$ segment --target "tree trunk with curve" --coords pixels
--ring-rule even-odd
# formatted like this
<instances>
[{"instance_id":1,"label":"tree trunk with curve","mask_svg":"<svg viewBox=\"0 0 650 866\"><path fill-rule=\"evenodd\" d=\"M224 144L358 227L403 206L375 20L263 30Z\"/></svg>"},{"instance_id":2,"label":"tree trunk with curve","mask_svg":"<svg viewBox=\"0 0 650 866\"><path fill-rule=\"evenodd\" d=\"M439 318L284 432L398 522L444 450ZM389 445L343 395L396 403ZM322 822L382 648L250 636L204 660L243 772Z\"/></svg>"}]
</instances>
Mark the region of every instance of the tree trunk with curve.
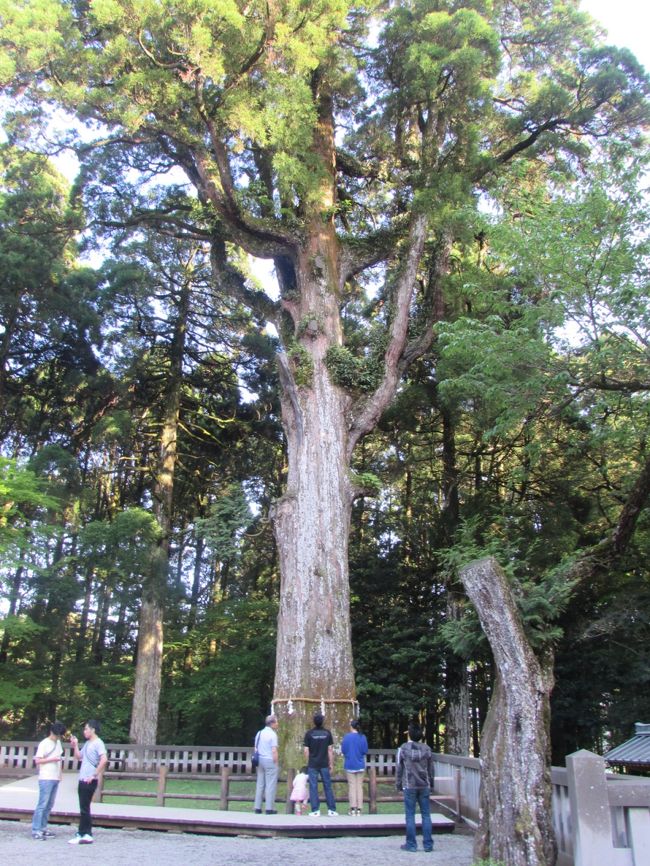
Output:
<instances>
[{"instance_id":1,"label":"tree trunk with curve","mask_svg":"<svg viewBox=\"0 0 650 866\"><path fill-rule=\"evenodd\" d=\"M508 866L553 866L557 857L551 812L550 751L550 695L553 685L553 656L548 649L541 660L535 655L526 637L514 594L502 569L492 556L472 562L460 570L460 578L477 612L494 657L496 673L492 697L481 737L481 794L479 828L475 838L475 857L501 860ZM623 557L634 535L639 518L650 497L650 460L648 456L630 489L613 530L597 544L585 550L561 575L563 583L574 588L611 569Z\"/></svg>"},{"instance_id":2,"label":"tree trunk with curve","mask_svg":"<svg viewBox=\"0 0 650 866\"><path fill-rule=\"evenodd\" d=\"M550 741L550 694L553 686L552 659L550 655L541 662L534 653L526 636L514 595L504 572L496 561L490 557L472 562L461 570L460 576L469 597L475 607L494 656L496 671L492 697L481 739L481 788L479 828L475 838L474 855L477 859L492 859L510 866L553 866L556 859L556 845L551 814Z\"/></svg>"}]
</instances>

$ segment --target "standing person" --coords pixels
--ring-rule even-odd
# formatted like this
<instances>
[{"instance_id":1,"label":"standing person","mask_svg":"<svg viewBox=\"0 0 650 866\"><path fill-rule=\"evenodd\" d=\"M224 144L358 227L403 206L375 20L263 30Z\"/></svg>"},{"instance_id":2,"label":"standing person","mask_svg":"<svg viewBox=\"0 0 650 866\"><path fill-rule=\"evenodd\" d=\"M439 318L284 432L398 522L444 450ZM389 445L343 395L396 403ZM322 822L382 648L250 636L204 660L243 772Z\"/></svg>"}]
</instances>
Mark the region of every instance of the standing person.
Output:
<instances>
[{"instance_id":1,"label":"standing person","mask_svg":"<svg viewBox=\"0 0 650 866\"><path fill-rule=\"evenodd\" d=\"M301 815L303 807L308 801L308 781L307 766L301 768L294 778L290 799L295 805L295 814Z\"/></svg>"},{"instance_id":2,"label":"standing person","mask_svg":"<svg viewBox=\"0 0 650 866\"><path fill-rule=\"evenodd\" d=\"M54 803L57 791L62 775L63 748L61 738L66 730L66 725L60 722L55 722L49 725L47 737L40 742L35 755L34 761L38 768L38 775L39 797L32 821L32 838L36 840L44 840L55 835L47 826L50 813Z\"/></svg>"},{"instance_id":3,"label":"standing person","mask_svg":"<svg viewBox=\"0 0 650 866\"><path fill-rule=\"evenodd\" d=\"M259 763L256 771L257 775L254 808L256 814L262 814L262 800L264 796L266 814L278 814L274 808L279 770L279 759L277 729L278 722L276 716L272 714L266 717L264 728L257 733L255 740L255 745L259 755Z\"/></svg>"},{"instance_id":4,"label":"standing person","mask_svg":"<svg viewBox=\"0 0 650 866\"><path fill-rule=\"evenodd\" d=\"M402 850L413 852L417 851L415 816L416 801L418 803L422 817L423 850L430 853L433 849L432 828L430 809L430 795L434 782L434 771L433 754L428 745L421 743L422 731L419 725L412 723L408 729L408 741L398 749L396 786L398 791L403 791L406 829L406 843L400 846Z\"/></svg>"},{"instance_id":5,"label":"standing person","mask_svg":"<svg viewBox=\"0 0 650 866\"><path fill-rule=\"evenodd\" d=\"M107 763L107 755L105 745L98 735L101 728L100 724L97 720L89 719L84 726L83 733L86 741L80 751L78 744L78 740L75 736L71 736L74 757L82 762L79 770L78 793L80 812L80 817L78 831L74 837L68 840L68 844L92 844L94 840L92 835L91 802L101 775Z\"/></svg>"},{"instance_id":6,"label":"standing person","mask_svg":"<svg viewBox=\"0 0 650 866\"><path fill-rule=\"evenodd\" d=\"M352 816L361 816L363 805L363 784L366 761L365 757L368 751L367 737L361 732L359 721L353 718L350 722L350 732L344 736L341 745L341 750L344 757L344 769L347 775L349 806L348 814Z\"/></svg>"},{"instance_id":7,"label":"standing person","mask_svg":"<svg viewBox=\"0 0 650 866\"><path fill-rule=\"evenodd\" d=\"M309 815L317 818L320 814L320 803L318 793L318 776L322 779L328 809L327 816L337 816L336 805L332 787L331 776L334 766L333 741L331 732L323 727L324 717L322 713L318 712L313 715L314 728L306 732L304 739L304 753L308 768L309 790L311 811Z\"/></svg>"}]
</instances>

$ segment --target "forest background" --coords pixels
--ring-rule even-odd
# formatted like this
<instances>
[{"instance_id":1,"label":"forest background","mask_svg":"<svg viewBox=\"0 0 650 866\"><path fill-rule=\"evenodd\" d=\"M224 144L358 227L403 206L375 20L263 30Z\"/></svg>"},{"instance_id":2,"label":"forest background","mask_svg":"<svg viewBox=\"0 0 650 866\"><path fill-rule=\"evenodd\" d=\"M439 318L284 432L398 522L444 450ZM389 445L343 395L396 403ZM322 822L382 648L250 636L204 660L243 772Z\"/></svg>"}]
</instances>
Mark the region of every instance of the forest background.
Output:
<instances>
[{"instance_id":1,"label":"forest background","mask_svg":"<svg viewBox=\"0 0 650 866\"><path fill-rule=\"evenodd\" d=\"M111 742L129 739L143 586L164 553L164 648L158 742L240 744L250 742L272 698L280 568L268 511L283 492L286 464L277 361L281 335L220 287L204 213L162 153L90 145L73 125L63 141L40 106L27 102L6 111L0 199L2 282L0 368L2 477L0 485L3 617L0 627L0 737L34 737L46 719L100 717ZM556 657L551 730L555 761L579 747L598 750L629 735L634 721L650 719L650 589L647 565L650 539L647 509L640 515L633 540L617 564L575 589L563 585L559 569L614 529L621 507L647 460L648 403L647 212L645 155L633 134L615 136L587 154L576 147L514 167L480 197L453 190L454 242L434 343L403 374L397 398L354 453L353 468L362 492L353 503L349 549L352 633L357 691L365 727L373 746L396 746L409 717L420 717L436 750L477 752L493 681L492 659L457 579L458 564L476 553L491 552L508 568L534 646L553 645ZM338 372L350 390L373 387L372 355L361 339L390 303L379 268L345 297L344 328L349 355ZM46 157L68 146L81 157L82 171L72 188ZM253 293L268 288L245 256L230 250ZM177 442L173 468L160 461L166 436ZM342 230L354 216L351 206L335 214ZM89 118L95 142L106 131Z\"/></svg>"}]
</instances>

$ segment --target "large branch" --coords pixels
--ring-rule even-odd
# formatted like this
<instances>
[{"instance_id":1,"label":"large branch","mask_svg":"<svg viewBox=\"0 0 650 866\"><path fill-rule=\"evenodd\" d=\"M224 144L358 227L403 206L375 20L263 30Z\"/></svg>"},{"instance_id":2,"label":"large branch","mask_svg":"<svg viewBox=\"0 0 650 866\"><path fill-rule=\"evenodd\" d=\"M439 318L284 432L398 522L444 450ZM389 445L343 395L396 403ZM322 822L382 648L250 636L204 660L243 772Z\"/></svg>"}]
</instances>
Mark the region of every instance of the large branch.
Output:
<instances>
[{"instance_id":1,"label":"large branch","mask_svg":"<svg viewBox=\"0 0 650 866\"><path fill-rule=\"evenodd\" d=\"M600 542L587 550L578 558L565 575L566 580L577 585L586 582L596 573L612 567L615 562L623 556L633 536L638 519L650 496L650 456L648 456L626 500L616 525L610 534Z\"/></svg>"},{"instance_id":2,"label":"large branch","mask_svg":"<svg viewBox=\"0 0 650 866\"><path fill-rule=\"evenodd\" d=\"M403 239L407 229L406 221L397 221L387 228L368 235L356 237L350 242L343 237L340 241L340 285L341 291L349 279L370 267L392 257L399 242Z\"/></svg>"},{"instance_id":3,"label":"large branch","mask_svg":"<svg viewBox=\"0 0 650 866\"><path fill-rule=\"evenodd\" d=\"M194 151L194 162L200 191L215 209L229 234L230 239L237 243L247 252L257 257L264 258L292 255L299 245L299 238L270 220L262 220L245 213L239 206L234 188L229 189L229 183L227 179L224 192L224 175L219 167L220 184L212 177L207 154ZM223 152L217 164L223 163L226 158ZM222 145L221 150L226 152ZM225 174L230 173L224 169Z\"/></svg>"},{"instance_id":4,"label":"large branch","mask_svg":"<svg viewBox=\"0 0 650 866\"><path fill-rule=\"evenodd\" d=\"M549 120L535 128L531 133L514 144L499 154L492 157L485 166L475 173L473 181L478 182L493 171L496 166L505 164L509 162L515 157L534 146L542 135L543 133L551 131L568 124L567 118L555 118Z\"/></svg>"},{"instance_id":5,"label":"large branch","mask_svg":"<svg viewBox=\"0 0 650 866\"><path fill-rule=\"evenodd\" d=\"M384 374L381 382L375 392L370 396L352 424L350 432L348 447L350 456L359 439L374 428L395 394L402 370L400 362L407 340L411 302L416 281L417 274L424 248L428 225L428 216L423 213L416 213L412 218L406 251L401 263L401 268L397 281L389 330L389 341L384 357Z\"/></svg>"},{"instance_id":6,"label":"large branch","mask_svg":"<svg viewBox=\"0 0 650 866\"><path fill-rule=\"evenodd\" d=\"M246 285L245 277L228 262L225 242L219 237L213 237L211 245L211 262L213 277L219 289L240 302L249 309L262 322L271 322L278 328L281 309L279 303L275 302L265 293L252 290Z\"/></svg>"},{"instance_id":7,"label":"large branch","mask_svg":"<svg viewBox=\"0 0 650 866\"><path fill-rule=\"evenodd\" d=\"M584 380L576 378L571 378L567 381L570 386L578 388L582 391L588 390L620 392L626 394L631 394L650 391L650 380L646 379L637 379L633 378L627 379L616 379L605 374L601 374L594 378Z\"/></svg>"},{"instance_id":8,"label":"large branch","mask_svg":"<svg viewBox=\"0 0 650 866\"><path fill-rule=\"evenodd\" d=\"M401 372L405 371L416 359L422 357L430 348L434 339L434 326L444 320L444 298L442 288L442 283L449 270L449 261L452 245L452 238L450 232L444 232L433 261L429 276L429 281L425 301L427 308L427 316L418 336L407 345L400 361Z\"/></svg>"}]
</instances>

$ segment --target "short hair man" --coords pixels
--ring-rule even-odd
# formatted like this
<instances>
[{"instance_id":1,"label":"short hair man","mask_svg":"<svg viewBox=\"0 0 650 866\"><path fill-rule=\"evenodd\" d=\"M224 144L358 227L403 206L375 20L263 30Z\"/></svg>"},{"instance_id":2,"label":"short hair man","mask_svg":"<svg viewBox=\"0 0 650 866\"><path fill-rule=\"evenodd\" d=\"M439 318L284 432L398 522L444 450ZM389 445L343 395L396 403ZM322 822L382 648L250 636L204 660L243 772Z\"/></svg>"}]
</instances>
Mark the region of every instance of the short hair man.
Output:
<instances>
[{"instance_id":1,"label":"short hair man","mask_svg":"<svg viewBox=\"0 0 650 866\"><path fill-rule=\"evenodd\" d=\"M310 816L317 818L320 814L320 803L318 793L318 781L319 775L322 780L328 809L328 816L337 816L336 805L332 787L331 776L334 766L333 739L331 732L323 727L324 717L322 713L318 712L313 715L314 728L306 732L304 739L304 754L308 769L310 804L311 809Z\"/></svg>"},{"instance_id":2,"label":"short hair man","mask_svg":"<svg viewBox=\"0 0 650 866\"><path fill-rule=\"evenodd\" d=\"M83 733L86 741L80 751L76 737L71 737L74 757L81 762L79 770L78 791L80 814L78 832L74 837L68 840L69 844L92 844L94 840L92 835L91 802L100 778L108 761L106 749L104 743L98 736L101 728L100 723L94 719L89 719L84 726Z\"/></svg>"},{"instance_id":3,"label":"short hair man","mask_svg":"<svg viewBox=\"0 0 650 866\"><path fill-rule=\"evenodd\" d=\"M48 829L48 819L55 800L62 773L63 747L60 739L66 733L66 725L60 722L54 722L48 726L48 736L40 742L35 755L34 761L38 768L38 775L39 797L32 821L32 838L41 841L56 835Z\"/></svg>"},{"instance_id":4,"label":"short hair man","mask_svg":"<svg viewBox=\"0 0 650 866\"><path fill-rule=\"evenodd\" d=\"M265 718L265 727L257 733L255 740L255 746L259 756L259 761L256 772L256 789L254 807L255 813L262 814L262 801L264 797L266 814L276 814L275 802L279 771L279 758L277 729L278 721L275 715L271 714Z\"/></svg>"},{"instance_id":5,"label":"short hair man","mask_svg":"<svg viewBox=\"0 0 650 866\"><path fill-rule=\"evenodd\" d=\"M428 745L421 743L422 731L419 725L412 723L408 729L408 741L398 749L396 788L403 792L405 813L406 835L406 843L400 846L402 850L413 852L417 851L415 816L416 802L419 806L422 817L422 838L424 851L429 852L433 850L432 826L430 810L430 796L434 783L434 769L433 754Z\"/></svg>"}]
</instances>

